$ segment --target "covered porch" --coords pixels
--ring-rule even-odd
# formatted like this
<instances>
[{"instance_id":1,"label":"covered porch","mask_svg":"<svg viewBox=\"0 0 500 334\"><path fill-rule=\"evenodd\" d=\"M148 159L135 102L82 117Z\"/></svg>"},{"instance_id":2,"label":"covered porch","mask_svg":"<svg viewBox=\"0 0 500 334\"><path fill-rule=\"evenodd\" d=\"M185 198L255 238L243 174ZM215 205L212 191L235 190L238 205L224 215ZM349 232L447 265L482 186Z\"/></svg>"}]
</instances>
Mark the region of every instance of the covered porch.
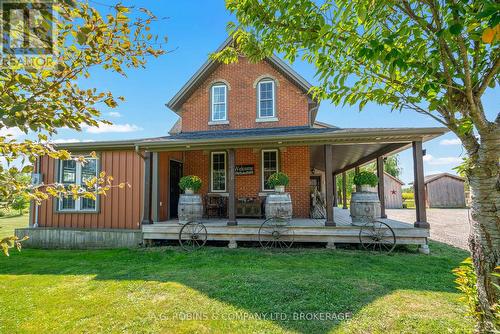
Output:
<instances>
[{"instance_id":1,"label":"covered porch","mask_svg":"<svg viewBox=\"0 0 500 334\"><path fill-rule=\"evenodd\" d=\"M263 220L238 217L237 210L238 193L250 186L235 173L236 167L247 159L244 152L255 155L262 151L273 149L285 156L280 163L280 170L287 172L287 164L291 166L298 161L303 161L299 171L294 171L295 177L300 179L302 186L299 190L291 188L293 205L310 200L309 177L316 174L321 174L325 200L326 214L325 219L311 219L307 210L301 210L299 215L294 215L291 225L296 233L296 240L305 242L350 243L358 242L359 227L353 226L346 208L346 182L342 183L343 208L336 208L339 201L335 190L336 178L341 177L345 180L345 174L349 169L354 169L376 160L379 178L378 193L384 194L383 173L384 157L408 148L412 148L413 156L416 215L413 225L390 219L385 213L384 195L380 196L382 209L382 220L394 228L398 243L425 245L429 232L429 225L426 219L422 143L446 132L443 128L371 129L306 128L282 129L274 129L246 130L232 130L207 133L185 134L143 141L136 149L144 152L145 170L143 212L142 228L145 240L164 239L176 239L180 228L175 217L160 214L161 208L165 203L160 195L166 191L162 187L160 172L162 168L161 157L167 153L176 156L175 160L183 161L184 165L203 165L212 152L224 150L227 157L226 190L221 195L226 197L227 209L225 217L209 220L202 220L207 227L209 240L246 241L256 241L258 229ZM193 151L198 152L197 158L186 163L186 157ZM266 193L256 190L251 191L265 200ZM184 175L192 174L192 170L200 171L199 166L190 169ZM295 149L305 147L305 154L299 154ZM290 187L297 186L291 182Z\"/></svg>"}]
</instances>

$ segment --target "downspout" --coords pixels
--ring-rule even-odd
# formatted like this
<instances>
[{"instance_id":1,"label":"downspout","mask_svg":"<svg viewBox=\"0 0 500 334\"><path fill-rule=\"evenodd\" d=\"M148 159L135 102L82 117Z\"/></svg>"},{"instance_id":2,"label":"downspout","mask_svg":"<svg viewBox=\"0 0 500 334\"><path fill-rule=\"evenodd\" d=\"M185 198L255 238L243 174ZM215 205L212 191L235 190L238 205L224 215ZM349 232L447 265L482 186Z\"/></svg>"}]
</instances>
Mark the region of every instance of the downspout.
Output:
<instances>
[{"instance_id":1,"label":"downspout","mask_svg":"<svg viewBox=\"0 0 500 334\"><path fill-rule=\"evenodd\" d=\"M38 227L39 217L39 205L38 205L35 203L32 204L35 206L35 212L33 228L37 228ZM41 161L39 156L36 161L36 171L39 175L40 173L41 165Z\"/></svg>"},{"instance_id":2,"label":"downspout","mask_svg":"<svg viewBox=\"0 0 500 334\"><path fill-rule=\"evenodd\" d=\"M135 153L138 155L144 160L147 158L140 152L139 147L138 145L135 145Z\"/></svg>"}]
</instances>

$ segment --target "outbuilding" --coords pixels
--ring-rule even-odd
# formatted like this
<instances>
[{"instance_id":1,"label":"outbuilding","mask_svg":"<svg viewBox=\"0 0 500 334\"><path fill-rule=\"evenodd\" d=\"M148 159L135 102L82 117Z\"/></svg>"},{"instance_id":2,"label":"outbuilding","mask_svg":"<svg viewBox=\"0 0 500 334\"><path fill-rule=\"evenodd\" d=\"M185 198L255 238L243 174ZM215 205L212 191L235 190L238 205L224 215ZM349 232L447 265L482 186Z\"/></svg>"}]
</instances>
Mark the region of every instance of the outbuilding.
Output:
<instances>
[{"instance_id":1,"label":"outbuilding","mask_svg":"<svg viewBox=\"0 0 500 334\"><path fill-rule=\"evenodd\" d=\"M425 176L424 180L426 196L426 203L429 208L461 208L465 207L465 202L464 179L455 175L447 173L441 173Z\"/></svg>"},{"instance_id":2,"label":"outbuilding","mask_svg":"<svg viewBox=\"0 0 500 334\"><path fill-rule=\"evenodd\" d=\"M388 173L384 171L384 196L385 208L390 209L401 209L403 206L402 191L402 187L404 184L404 182ZM371 188L371 191L378 191L378 186L376 186Z\"/></svg>"},{"instance_id":3,"label":"outbuilding","mask_svg":"<svg viewBox=\"0 0 500 334\"><path fill-rule=\"evenodd\" d=\"M403 207L402 192L402 185L404 185L404 182L388 173L384 171L384 187L385 207L388 209L399 209Z\"/></svg>"}]
</instances>

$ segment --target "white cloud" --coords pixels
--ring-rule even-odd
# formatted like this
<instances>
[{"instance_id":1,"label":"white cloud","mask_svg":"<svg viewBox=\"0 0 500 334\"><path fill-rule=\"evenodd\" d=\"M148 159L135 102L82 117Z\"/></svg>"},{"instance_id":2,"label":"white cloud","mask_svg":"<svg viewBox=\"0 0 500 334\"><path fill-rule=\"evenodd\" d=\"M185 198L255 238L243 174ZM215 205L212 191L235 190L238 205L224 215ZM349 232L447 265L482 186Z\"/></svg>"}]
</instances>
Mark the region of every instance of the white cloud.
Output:
<instances>
[{"instance_id":1,"label":"white cloud","mask_svg":"<svg viewBox=\"0 0 500 334\"><path fill-rule=\"evenodd\" d=\"M108 116L118 118L122 116L120 112L112 111L107 113Z\"/></svg>"},{"instance_id":2,"label":"white cloud","mask_svg":"<svg viewBox=\"0 0 500 334\"><path fill-rule=\"evenodd\" d=\"M453 145L461 145L461 143L460 139L456 138L452 139L444 139L440 141L440 145L448 146Z\"/></svg>"},{"instance_id":3,"label":"white cloud","mask_svg":"<svg viewBox=\"0 0 500 334\"><path fill-rule=\"evenodd\" d=\"M11 128L6 127L2 127L1 129L0 127L0 136L8 136L8 139L16 139L26 134L18 128L16 127L9 127Z\"/></svg>"},{"instance_id":4,"label":"white cloud","mask_svg":"<svg viewBox=\"0 0 500 334\"><path fill-rule=\"evenodd\" d=\"M110 133L124 133L140 131L143 129L135 124L111 124L99 123L99 126L89 126L85 124L81 126L86 132L95 134Z\"/></svg>"},{"instance_id":5,"label":"white cloud","mask_svg":"<svg viewBox=\"0 0 500 334\"><path fill-rule=\"evenodd\" d=\"M430 165L436 166L441 165L456 165L462 163L462 158L458 157L444 157L436 158L430 154L426 154L423 158L424 161Z\"/></svg>"},{"instance_id":6,"label":"white cloud","mask_svg":"<svg viewBox=\"0 0 500 334\"><path fill-rule=\"evenodd\" d=\"M50 143L57 144L71 143L86 142L92 142L95 140L83 140L72 138L68 139L64 139L60 138L61 139L53 139L49 140Z\"/></svg>"}]
</instances>

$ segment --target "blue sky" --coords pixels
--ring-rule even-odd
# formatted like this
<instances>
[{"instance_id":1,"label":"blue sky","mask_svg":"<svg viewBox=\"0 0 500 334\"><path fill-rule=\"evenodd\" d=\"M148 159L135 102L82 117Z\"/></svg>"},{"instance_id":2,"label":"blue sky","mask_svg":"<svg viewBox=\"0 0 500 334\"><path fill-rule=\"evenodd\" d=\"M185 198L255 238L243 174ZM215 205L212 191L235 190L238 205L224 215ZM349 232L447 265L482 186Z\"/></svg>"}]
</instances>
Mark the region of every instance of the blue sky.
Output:
<instances>
[{"instance_id":1,"label":"blue sky","mask_svg":"<svg viewBox=\"0 0 500 334\"><path fill-rule=\"evenodd\" d=\"M108 140L150 137L165 135L178 117L164 105L206 60L208 54L217 48L227 37L226 23L233 19L226 10L223 0L197 1L125 1L123 4L149 8L159 17L169 17L152 27L155 33L169 38L166 48L174 51L157 59L152 58L145 69L129 71L126 78L108 72L96 71L88 84L99 89L112 91L116 96L123 95L127 100L117 108L110 110L103 108L103 116L115 124L102 129L85 129L80 133L63 129L53 138L59 141ZM397 112L391 113L389 107L370 104L360 113L357 107L335 107L327 101L323 101L317 119L342 127L417 127L440 126L436 121L412 111ZM463 154L463 149L451 133L424 144L427 151L425 166L425 173L448 172L457 164ZM497 96L499 92L497 88L488 92L484 98L484 106L490 120L499 112ZM413 177L411 153L408 149L400 154L400 162L403 169L402 180L410 183ZM291 66L314 85L314 69L309 64L297 63Z\"/></svg>"}]
</instances>

